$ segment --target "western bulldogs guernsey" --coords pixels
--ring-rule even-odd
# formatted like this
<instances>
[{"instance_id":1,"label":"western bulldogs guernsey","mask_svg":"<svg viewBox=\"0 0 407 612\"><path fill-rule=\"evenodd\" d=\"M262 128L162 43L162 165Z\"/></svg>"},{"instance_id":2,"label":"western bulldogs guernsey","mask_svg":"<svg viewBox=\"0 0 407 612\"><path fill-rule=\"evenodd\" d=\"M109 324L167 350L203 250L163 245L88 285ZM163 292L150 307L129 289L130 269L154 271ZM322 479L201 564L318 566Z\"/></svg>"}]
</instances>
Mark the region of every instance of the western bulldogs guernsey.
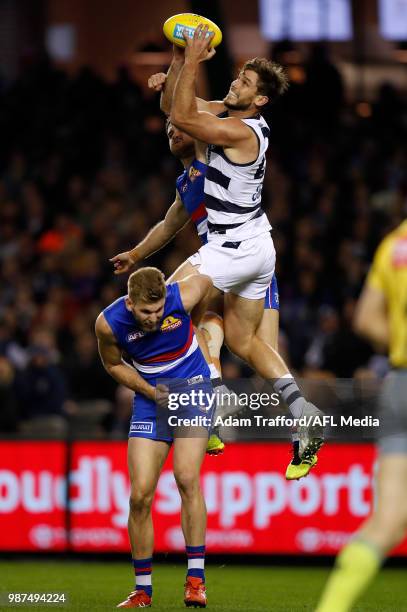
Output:
<instances>
[{"instance_id":1,"label":"western bulldogs guernsey","mask_svg":"<svg viewBox=\"0 0 407 612\"><path fill-rule=\"evenodd\" d=\"M206 244L208 240L208 212L205 205L205 194L204 192L205 180L207 176L208 166L204 163L194 159L189 167L177 178L176 187L185 208L195 225L202 244ZM276 276L274 274L272 281L267 291L265 298L265 309L272 309L279 310L279 296Z\"/></svg>"},{"instance_id":2,"label":"western bulldogs guernsey","mask_svg":"<svg viewBox=\"0 0 407 612\"><path fill-rule=\"evenodd\" d=\"M205 205L208 212L208 218L209 240L215 239L217 233L226 234L228 240L237 241L252 238L271 229L268 219L261 207L261 194L266 166L266 153L268 146L270 130L262 115L257 116L241 120L252 129L257 137L259 148L257 158L251 163L240 164L232 162L226 155L222 146L214 145L209 145L207 150L208 164L204 187L205 197ZM222 113L219 117L225 117L228 113Z\"/></svg>"},{"instance_id":3,"label":"western bulldogs guernsey","mask_svg":"<svg viewBox=\"0 0 407 612\"><path fill-rule=\"evenodd\" d=\"M193 383L195 378L210 380L210 371L196 340L190 316L184 309L181 299L178 284L174 283L167 286L167 293L162 321L159 329L154 332L144 332L139 329L132 313L126 308L125 297L119 298L103 311L104 316L112 331L120 348L129 355L135 368L144 379L154 386L161 381L171 386L171 379L176 379L173 383L179 386L181 380L187 385ZM132 418L129 436L138 436L170 441L172 438L168 428L167 418L161 420L157 418L159 409L155 402L141 394L135 393Z\"/></svg>"},{"instance_id":4,"label":"western bulldogs guernsey","mask_svg":"<svg viewBox=\"0 0 407 612\"><path fill-rule=\"evenodd\" d=\"M186 210L190 216L196 227L199 238L203 244L207 244L207 218L208 216L204 200L204 187L206 172L208 168L206 164L194 159L191 164L178 178L176 182L176 187L182 202Z\"/></svg>"}]
</instances>

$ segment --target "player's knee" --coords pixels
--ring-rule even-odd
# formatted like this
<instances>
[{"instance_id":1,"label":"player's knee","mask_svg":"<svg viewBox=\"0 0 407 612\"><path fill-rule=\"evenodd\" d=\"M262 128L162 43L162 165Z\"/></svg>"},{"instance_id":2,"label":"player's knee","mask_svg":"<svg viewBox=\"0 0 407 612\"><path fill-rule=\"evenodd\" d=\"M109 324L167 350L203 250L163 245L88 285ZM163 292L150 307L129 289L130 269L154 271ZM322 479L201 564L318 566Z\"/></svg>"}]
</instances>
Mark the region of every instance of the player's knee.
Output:
<instances>
[{"instance_id":1,"label":"player's knee","mask_svg":"<svg viewBox=\"0 0 407 612\"><path fill-rule=\"evenodd\" d=\"M199 490L200 486L199 473L186 467L174 471L174 476L181 496L190 496L195 494Z\"/></svg>"},{"instance_id":2,"label":"player's knee","mask_svg":"<svg viewBox=\"0 0 407 612\"><path fill-rule=\"evenodd\" d=\"M212 357L219 357L220 352L224 339L223 319L218 314L208 311L204 315L200 323L199 327L204 334L208 346L209 352Z\"/></svg>"},{"instance_id":3,"label":"player's knee","mask_svg":"<svg viewBox=\"0 0 407 612\"><path fill-rule=\"evenodd\" d=\"M232 352L239 357L247 362L250 355L250 339L246 338L240 337L236 334L225 329L225 340L227 345Z\"/></svg>"},{"instance_id":4,"label":"player's knee","mask_svg":"<svg viewBox=\"0 0 407 612\"><path fill-rule=\"evenodd\" d=\"M148 512L150 511L152 504L154 493L151 489L147 487L140 486L136 488L132 488L129 501L130 511L131 514L138 514Z\"/></svg>"}]
</instances>

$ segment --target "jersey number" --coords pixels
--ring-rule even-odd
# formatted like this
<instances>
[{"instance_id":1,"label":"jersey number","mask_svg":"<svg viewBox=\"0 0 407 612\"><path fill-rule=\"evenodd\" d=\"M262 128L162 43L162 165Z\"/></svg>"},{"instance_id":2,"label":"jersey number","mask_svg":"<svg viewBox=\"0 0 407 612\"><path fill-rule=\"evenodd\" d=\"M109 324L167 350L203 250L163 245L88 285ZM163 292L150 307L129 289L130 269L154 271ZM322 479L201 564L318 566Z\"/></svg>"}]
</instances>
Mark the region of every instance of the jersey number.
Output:
<instances>
[{"instance_id":1,"label":"jersey number","mask_svg":"<svg viewBox=\"0 0 407 612\"><path fill-rule=\"evenodd\" d=\"M263 159L258 168L254 176L254 179L259 179L263 178L265 171L265 167L264 169L265 163L265 157L263 157Z\"/></svg>"}]
</instances>

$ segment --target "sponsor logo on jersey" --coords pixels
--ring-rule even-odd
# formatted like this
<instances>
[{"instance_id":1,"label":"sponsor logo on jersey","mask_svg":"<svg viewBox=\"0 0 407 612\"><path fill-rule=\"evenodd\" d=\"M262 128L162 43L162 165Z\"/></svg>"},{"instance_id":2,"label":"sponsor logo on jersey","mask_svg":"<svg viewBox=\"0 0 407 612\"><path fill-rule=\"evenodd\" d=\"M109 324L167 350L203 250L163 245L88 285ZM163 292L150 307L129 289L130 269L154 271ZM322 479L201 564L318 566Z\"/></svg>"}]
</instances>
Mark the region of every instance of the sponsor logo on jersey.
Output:
<instances>
[{"instance_id":1,"label":"sponsor logo on jersey","mask_svg":"<svg viewBox=\"0 0 407 612\"><path fill-rule=\"evenodd\" d=\"M153 430L153 423L151 422L137 421L132 421L131 424L130 428L130 432L140 431L144 433L148 433L152 434Z\"/></svg>"},{"instance_id":2,"label":"sponsor logo on jersey","mask_svg":"<svg viewBox=\"0 0 407 612\"><path fill-rule=\"evenodd\" d=\"M160 329L164 332L171 331L175 329L176 329L182 325L182 323L181 319L176 318L172 316L169 316L164 319Z\"/></svg>"},{"instance_id":3,"label":"sponsor logo on jersey","mask_svg":"<svg viewBox=\"0 0 407 612\"><path fill-rule=\"evenodd\" d=\"M145 332L141 331L138 331L128 334L126 338L127 342L131 342L139 339L145 336L146 334Z\"/></svg>"},{"instance_id":4,"label":"sponsor logo on jersey","mask_svg":"<svg viewBox=\"0 0 407 612\"><path fill-rule=\"evenodd\" d=\"M187 379L187 383L188 385L192 385L198 383L198 382L202 382L204 379L202 375L197 375L191 378Z\"/></svg>"},{"instance_id":5,"label":"sponsor logo on jersey","mask_svg":"<svg viewBox=\"0 0 407 612\"><path fill-rule=\"evenodd\" d=\"M192 166L191 166L189 170L189 178L191 182L192 182L197 178L202 175L202 174L199 170Z\"/></svg>"}]
</instances>

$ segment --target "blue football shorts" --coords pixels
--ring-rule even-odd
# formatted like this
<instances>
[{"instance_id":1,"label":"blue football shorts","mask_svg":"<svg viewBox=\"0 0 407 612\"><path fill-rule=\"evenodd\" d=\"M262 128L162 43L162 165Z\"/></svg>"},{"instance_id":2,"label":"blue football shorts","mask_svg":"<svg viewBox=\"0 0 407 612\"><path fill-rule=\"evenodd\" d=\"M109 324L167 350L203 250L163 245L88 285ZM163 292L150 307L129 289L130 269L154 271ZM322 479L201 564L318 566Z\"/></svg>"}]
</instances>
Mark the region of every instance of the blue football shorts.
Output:
<instances>
[{"instance_id":1,"label":"blue football shorts","mask_svg":"<svg viewBox=\"0 0 407 612\"><path fill-rule=\"evenodd\" d=\"M134 396L132 417L130 424L129 437L140 437L172 443L174 437L201 437L209 434L215 409L215 397L210 379L198 374L189 379L171 378L156 378L156 384L165 384L169 390L169 401L167 407L161 407L155 402L138 393Z\"/></svg>"},{"instance_id":2,"label":"blue football shorts","mask_svg":"<svg viewBox=\"0 0 407 612\"><path fill-rule=\"evenodd\" d=\"M266 292L264 309L273 309L279 311L279 297L278 286L276 276L274 273L271 282Z\"/></svg>"}]
</instances>

